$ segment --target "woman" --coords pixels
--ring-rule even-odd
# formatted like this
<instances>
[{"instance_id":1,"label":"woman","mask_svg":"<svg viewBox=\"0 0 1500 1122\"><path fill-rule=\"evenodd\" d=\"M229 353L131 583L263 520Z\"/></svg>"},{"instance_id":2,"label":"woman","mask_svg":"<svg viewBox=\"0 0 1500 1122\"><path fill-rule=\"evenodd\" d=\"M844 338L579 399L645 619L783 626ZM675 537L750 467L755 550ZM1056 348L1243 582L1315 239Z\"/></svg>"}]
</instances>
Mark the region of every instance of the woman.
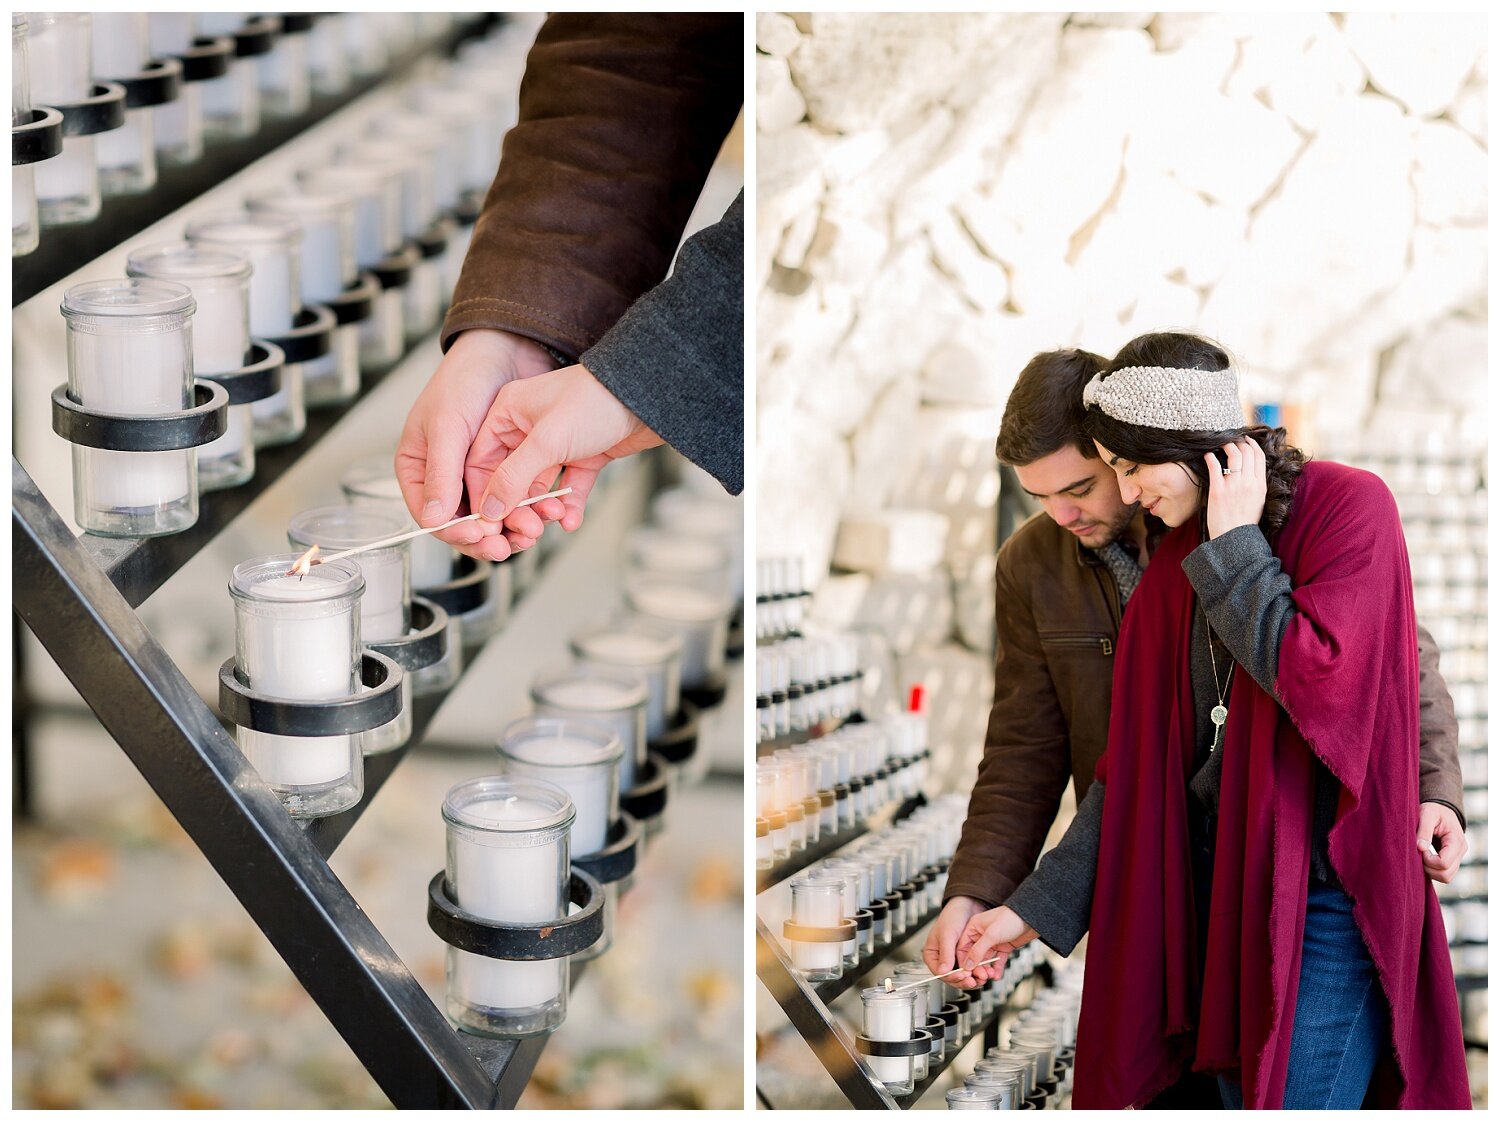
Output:
<instances>
[{"instance_id":1,"label":"woman","mask_svg":"<svg viewBox=\"0 0 1500 1122\"><path fill-rule=\"evenodd\" d=\"M981 962L1039 936L1066 954L1076 942L1086 914L1092 934L1078 1038L1075 1107L1140 1106L1190 1071L1217 1072L1225 1107L1357 1108L1365 1102L1388 1107L1466 1108L1470 1105L1455 987L1437 902L1411 846L1417 803L1417 660L1410 574L1395 502L1377 476L1337 464L1307 462L1278 429L1245 426L1229 356L1206 339L1168 332L1134 339L1085 390L1085 429L1117 476L1123 495L1173 527L1146 569L1123 624L1117 654L1108 752L1068 834L1002 907L975 916L958 942L958 962ZM970 972L979 982L999 971L999 963Z\"/></svg>"}]
</instances>

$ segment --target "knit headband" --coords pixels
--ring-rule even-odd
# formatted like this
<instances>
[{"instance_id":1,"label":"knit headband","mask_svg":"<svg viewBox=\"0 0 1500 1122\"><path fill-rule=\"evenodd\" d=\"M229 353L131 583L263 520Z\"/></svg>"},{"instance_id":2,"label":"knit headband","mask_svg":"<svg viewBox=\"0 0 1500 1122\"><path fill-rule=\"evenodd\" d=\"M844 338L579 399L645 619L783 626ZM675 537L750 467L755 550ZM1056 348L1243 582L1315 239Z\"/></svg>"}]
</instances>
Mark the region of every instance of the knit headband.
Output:
<instances>
[{"instance_id":1,"label":"knit headband","mask_svg":"<svg viewBox=\"0 0 1500 1122\"><path fill-rule=\"evenodd\" d=\"M1245 416L1239 400L1236 377L1232 368L1211 372L1194 369L1131 366L1122 368L1107 376L1096 374L1084 388L1083 404L1094 406L1116 420L1146 427L1176 431L1217 432L1245 427Z\"/></svg>"}]
</instances>

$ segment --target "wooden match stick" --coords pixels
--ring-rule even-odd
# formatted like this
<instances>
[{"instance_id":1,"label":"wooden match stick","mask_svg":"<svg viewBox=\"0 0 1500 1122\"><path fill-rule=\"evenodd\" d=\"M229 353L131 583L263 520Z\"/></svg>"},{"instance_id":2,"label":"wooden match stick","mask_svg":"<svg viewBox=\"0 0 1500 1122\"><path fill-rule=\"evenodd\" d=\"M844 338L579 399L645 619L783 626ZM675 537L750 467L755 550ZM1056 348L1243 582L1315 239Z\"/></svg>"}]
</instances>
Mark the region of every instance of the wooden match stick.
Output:
<instances>
[{"instance_id":1,"label":"wooden match stick","mask_svg":"<svg viewBox=\"0 0 1500 1122\"><path fill-rule=\"evenodd\" d=\"M893 993L926 985L929 981L941 979L959 973L963 973L976 967L989 965L1002 960L1007 956L1001 955L969 967L960 968L916 982L895 987L891 978L885 978L884 983L886 992Z\"/></svg>"}]
</instances>

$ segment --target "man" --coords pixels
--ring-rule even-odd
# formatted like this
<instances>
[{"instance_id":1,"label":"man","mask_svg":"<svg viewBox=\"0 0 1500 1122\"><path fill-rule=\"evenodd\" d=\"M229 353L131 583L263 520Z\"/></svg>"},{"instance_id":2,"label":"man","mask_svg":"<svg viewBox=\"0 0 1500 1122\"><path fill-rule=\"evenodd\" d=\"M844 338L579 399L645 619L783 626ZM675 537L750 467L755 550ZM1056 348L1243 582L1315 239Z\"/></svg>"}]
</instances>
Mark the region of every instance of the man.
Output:
<instances>
[{"instance_id":1,"label":"man","mask_svg":"<svg viewBox=\"0 0 1500 1122\"><path fill-rule=\"evenodd\" d=\"M1004 902L1035 865L1070 775L1082 803L1107 743L1114 646L1125 606L1164 526L1122 500L1114 475L1082 432L1082 387L1105 366L1104 358L1081 351L1042 353L1026 365L1008 402L995 451L1046 514L1029 519L998 551L996 570L997 649L995 691L983 753L960 843L950 868L943 910L924 946L924 959L934 974L953 970L955 945L970 918ZM1450 697L1437 669L1439 655L1430 634L1419 628L1422 801L1416 843L1430 879L1450 882L1465 851L1461 778L1457 762L1457 726Z\"/></svg>"}]
</instances>

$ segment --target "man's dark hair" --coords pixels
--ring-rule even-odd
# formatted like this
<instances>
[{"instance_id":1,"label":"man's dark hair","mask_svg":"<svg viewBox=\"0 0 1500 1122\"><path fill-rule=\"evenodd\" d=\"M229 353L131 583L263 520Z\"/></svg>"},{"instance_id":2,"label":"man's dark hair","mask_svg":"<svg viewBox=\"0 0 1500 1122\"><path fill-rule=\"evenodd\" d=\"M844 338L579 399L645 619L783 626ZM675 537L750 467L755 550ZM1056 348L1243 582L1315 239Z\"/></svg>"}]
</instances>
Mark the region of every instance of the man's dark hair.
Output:
<instances>
[{"instance_id":1,"label":"man's dark hair","mask_svg":"<svg viewBox=\"0 0 1500 1122\"><path fill-rule=\"evenodd\" d=\"M996 444L996 456L1003 463L1013 466L1026 466L1071 444L1086 458L1097 458L1097 452L1091 440L1083 431L1084 408L1082 398L1084 387L1093 376L1106 368L1107 359L1083 350L1040 352L1022 370L1008 399Z\"/></svg>"}]
</instances>

